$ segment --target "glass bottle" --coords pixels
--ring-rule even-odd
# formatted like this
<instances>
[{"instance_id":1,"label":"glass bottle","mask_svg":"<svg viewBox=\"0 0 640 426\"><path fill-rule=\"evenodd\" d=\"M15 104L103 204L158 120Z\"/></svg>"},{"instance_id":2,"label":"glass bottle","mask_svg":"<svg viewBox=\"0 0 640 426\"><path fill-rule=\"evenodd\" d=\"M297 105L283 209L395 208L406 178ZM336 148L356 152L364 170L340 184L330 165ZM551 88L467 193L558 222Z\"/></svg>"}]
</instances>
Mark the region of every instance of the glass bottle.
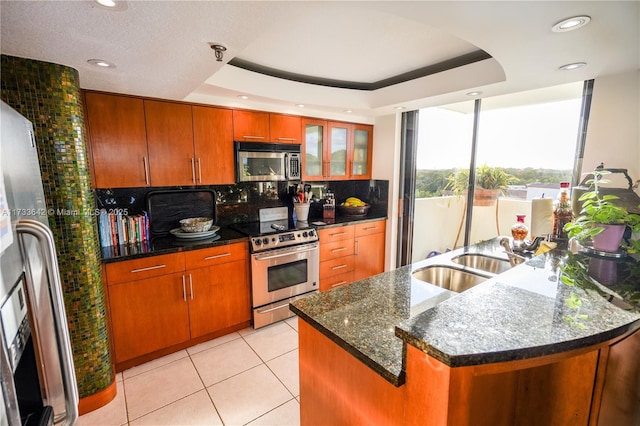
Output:
<instances>
[{"instance_id":1,"label":"glass bottle","mask_svg":"<svg viewBox=\"0 0 640 426\"><path fill-rule=\"evenodd\" d=\"M526 226L524 222L526 215L516 215L517 220L515 224L511 228L511 233L513 238L514 248L518 248L522 246L525 239L528 234L529 230L527 226Z\"/></svg>"},{"instance_id":2,"label":"glass bottle","mask_svg":"<svg viewBox=\"0 0 640 426\"><path fill-rule=\"evenodd\" d=\"M554 239L567 239L567 234L563 229L565 225L573 220L573 212L570 197L569 182L560 182L560 190L554 203L554 211L553 209L554 219L553 230L552 235Z\"/></svg>"}]
</instances>

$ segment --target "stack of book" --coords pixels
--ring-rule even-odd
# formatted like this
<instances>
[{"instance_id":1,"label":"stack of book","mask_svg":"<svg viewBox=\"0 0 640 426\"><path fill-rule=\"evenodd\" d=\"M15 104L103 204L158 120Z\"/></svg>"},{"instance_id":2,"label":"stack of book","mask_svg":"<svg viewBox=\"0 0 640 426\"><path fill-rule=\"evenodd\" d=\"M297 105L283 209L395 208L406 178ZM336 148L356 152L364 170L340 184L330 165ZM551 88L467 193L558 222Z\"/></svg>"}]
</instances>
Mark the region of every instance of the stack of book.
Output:
<instances>
[{"instance_id":1,"label":"stack of book","mask_svg":"<svg viewBox=\"0 0 640 426\"><path fill-rule=\"evenodd\" d=\"M129 244L134 244L149 240L149 218L146 212L138 215L128 215L124 212L118 210L110 211L101 208L99 216L100 242L102 247L115 246Z\"/></svg>"}]
</instances>

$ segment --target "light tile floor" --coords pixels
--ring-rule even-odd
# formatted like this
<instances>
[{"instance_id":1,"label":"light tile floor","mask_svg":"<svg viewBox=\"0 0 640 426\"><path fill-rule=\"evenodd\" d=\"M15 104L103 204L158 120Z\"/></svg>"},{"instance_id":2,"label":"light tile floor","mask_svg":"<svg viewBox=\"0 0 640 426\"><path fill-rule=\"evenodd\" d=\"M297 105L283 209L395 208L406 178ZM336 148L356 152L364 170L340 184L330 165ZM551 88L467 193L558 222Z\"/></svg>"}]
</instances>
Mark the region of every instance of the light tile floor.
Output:
<instances>
[{"instance_id":1,"label":"light tile floor","mask_svg":"<svg viewBox=\"0 0 640 426\"><path fill-rule=\"evenodd\" d=\"M299 398L297 318L294 317L257 330L250 328L218 338L130 369L117 375L117 397L108 405L80 417L78 424L82 426L161 425L299 425Z\"/></svg>"}]
</instances>

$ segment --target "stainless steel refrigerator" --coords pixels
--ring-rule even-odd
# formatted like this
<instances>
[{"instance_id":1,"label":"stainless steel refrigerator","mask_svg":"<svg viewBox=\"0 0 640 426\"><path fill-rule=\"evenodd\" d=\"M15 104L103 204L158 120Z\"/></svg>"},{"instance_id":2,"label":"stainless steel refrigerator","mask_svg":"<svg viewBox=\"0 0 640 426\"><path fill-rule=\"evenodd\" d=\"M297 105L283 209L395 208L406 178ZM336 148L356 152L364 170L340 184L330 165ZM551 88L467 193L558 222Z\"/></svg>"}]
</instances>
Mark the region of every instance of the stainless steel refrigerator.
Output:
<instances>
[{"instance_id":1,"label":"stainless steel refrigerator","mask_svg":"<svg viewBox=\"0 0 640 426\"><path fill-rule=\"evenodd\" d=\"M48 225L48 216L56 212L47 212L44 196L32 123L2 101L1 107L0 172L0 361L1 376L0 397L0 425L62 424L73 425L78 416L78 393L54 240Z\"/></svg>"}]
</instances>

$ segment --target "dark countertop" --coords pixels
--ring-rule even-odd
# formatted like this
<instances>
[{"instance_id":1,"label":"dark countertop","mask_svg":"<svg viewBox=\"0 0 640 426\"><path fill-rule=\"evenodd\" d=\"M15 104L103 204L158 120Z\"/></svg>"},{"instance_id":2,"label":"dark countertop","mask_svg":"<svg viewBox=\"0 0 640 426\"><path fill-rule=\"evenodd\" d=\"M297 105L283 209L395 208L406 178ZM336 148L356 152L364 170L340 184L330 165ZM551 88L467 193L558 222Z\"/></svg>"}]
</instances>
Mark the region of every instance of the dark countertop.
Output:
<instances>
[{"instance_id":1,"label":"dark countertop","mask_svg":"<svg viewBox=\"0 0 640 426\"><path fill-rule=\"evenodd\" d=\"M248 237L226 226L222 226L216 235L220 238L212 238L192 241L186 240L180 240L170 235L169 236L155 237L143 243L104 247L101 248L102 260L103 264L159 255L212 247L241 242L249 242ZM343 226L358 223L363 223L381 220L386 220L386 217L366 217L362 218L344 217L338 217L332 221L323 221L323 219L311 220L311 224L318 229ZM324 224L316 226L315 222L323 222Z\"/></svg>"},{"instance_id":2,"label":"dark countertop","mask_svg":"<svg viewBox=\"0 0 640 426\"><path fill-rule=\"evenodd\" d=\"M199 240L179 240L171 235L167 236L155 237L148 241L137 244L131 244L116 246L104 247L101 249L102 255L102 263L110 263L147 257L218 246L249 241L248 237L236 231L222 225L215 237Z\"/></svg>"},{"instance_id":3,"label":"dark countertop","mask_svg":"<svg viewBox=\"0 0 640 426\"><path fill-rule=\"evenodd\" d=\"M533 258L462 293L455 293L413 278L411 272L429 265L444 265L470 270L451 261L457 254L476 253L506 258L498 238L487 242L434 257L339 288L292 302L291 310L394 385L399 386L404 383L405 344L410 344L452 367L518 360L558 353L603 342L640 327L640 263L631 258L610 262L603 269L601 260L557 250ZM582 303L578 311L570 308L566 301L573 294ZM568 286L561 277L563 269L567 277L574 278L578 285ZM594 281L592 275L598 276L601 282L609 281L608 288ZM603 278L602 269L609 270Z\"/></svg>"}]
</instances>

